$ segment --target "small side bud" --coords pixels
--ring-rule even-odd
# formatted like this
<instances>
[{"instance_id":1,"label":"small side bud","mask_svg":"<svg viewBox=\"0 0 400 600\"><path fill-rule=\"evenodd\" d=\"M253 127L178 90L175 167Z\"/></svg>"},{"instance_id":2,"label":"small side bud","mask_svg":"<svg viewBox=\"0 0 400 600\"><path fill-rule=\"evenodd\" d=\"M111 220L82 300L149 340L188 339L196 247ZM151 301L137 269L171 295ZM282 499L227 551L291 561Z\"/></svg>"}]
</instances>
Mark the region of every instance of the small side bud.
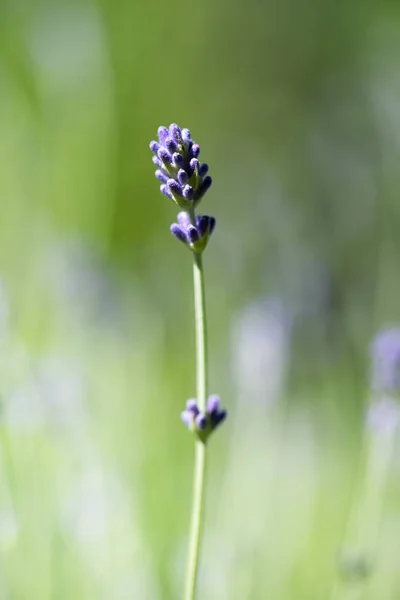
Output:
<instances>
[{"instance_id":1,"label":"small side bud","mask_svg":"<svg viewBox=\"0 0 400 600\"><path fill-rule=\"evenodd\" d=\"M210 395L207 401L207 413L210 414L216 413L219 411L220 405L220 398L218 395L214 394Z\"/></svg>"},{"instance_id":2,"label":"small side bud","mask_svg":"<svg viewBox=\"0 0 400 600\"><path fill-rule=\"evenodd\" d=\"M164 143L164 144L167 149L171 154L171 155L176 152L177 152L178 148L177 144L174 139L170 138L172 137L167 137Z\"/></svg>"},{"instance_id":3,"label":"small side bud","mask_svg":"<svg viewBox=\"0 0 400 600\"><path fill-rule=\"evenodd\" d=\"M208 173L209 168L208 164L204 163L199 166L199 174L202 178L203 177Z\"/></svg>"},{"instance_id":4,"label":"small side bud","mask_svg":"<svg viewBox=\"0 0 400 600\"><path fill-rule=\"evenodd\" d=\"M193 422L193 414L186 410L182 412L180 416L183 423L189 428L190 428Z\"/></svg>"},{"instance_id":5,"label":"small side bud","mask_svg":"<svg viewBox=\"0 0 400 600\"><path fill-rule=\"evenodd\" d=\"M156 169L155 175L160 181L166 184L169 178L169 177L163 170L159 169L157 171Z\"/></svg>"},{"instance_id":6,"label":"small side bud","mask_svg":"<svg viewBox=\"0 0 400 600\"><path fill-rule=\"evenodd\" d=\"M187 242L186 236L178 224L174 223L170 226L170 230L173 235L180 241L186 244Z\"/></svg>"},{"instance_id":7,"label":"small side bud","mask_svg":"<svg viewBox=\"0 0 400 600\"><path fill-rule=\"evenodd\" d=\"M202 216L197 216L196 221L197 228L199 232L200 237L203 237L206 233L209 227L210 221L210 217L204 215Z\"/></svg>"},{"instance_id":8,"label":"small side bud","mask_svg":"<svg viewBox=\"0 0 400 600\"><path fill-rule=\"evenodd\" d=\"M182 211L178 213L177 218L179 224L184 231L186 231L188 227L191 223L190 218L187 212L186 211Z\"/></svg>"},{"instance_id":9,"label":"small side bud","mask_svg":"<svg viewBox=\"0 0 400 600\"><path fill-rule=\"evenodd\" d=\"M164 144L167 137L168 137L169 133L168 129L164 126L160 126L158 129L158 136L160 144L162 145Z\"/></svg>"},{"instance_id":10,"label":"small side bud","mask_svg":"<svg viewBox=\"0 0 400 600\"><path fill-rule=\"evenodd\" d=\"M201 413L199 413L195 418L195 424L197 429L201 431L205 430L207 426L207 419L205 415Z\"/></svg>"},{"instance_id":11,"label":"small side bud","mask_svg":"<svg viewBox=\"0 0 400 600\"><path fill-rule=\"evenodd\" d=\"M183 166L184 164L184 160L183 155L177 152L174 152L172 158L172 163L175 168L178 168Z\"/></svg>"},{"instance_id":12,"label":"small side bud","mask_svg":"<svg viewBox=\"0 0 400 600\"><path fill-rule=\"evenodd\" d=\"M213 414L211 417L212 428L214 429L217 427L226 419L227 415L227 411L226 410L222 410Z\"/></svg>"},{"instance_id":13,"label":"small side bud","mask_svg":"<svg viewBox=\"0 0 400 600\"><path fill-rule=\"evenodd\" d=\"M160 147L160 144L154 140L150 142L150 149L156 154Z\"/></svg>"},{"instance_id":14,"label":"small side bud","mask_svg":"<svg viewBox=\"0 0 400 600\"><path fill-rule=\"evenodd\" d=\"M163 167L163 163L162 162L158 156L153 156L152 159L153 163L158 167L161 168Z\"/></svg>"},{"instance_id":15,"label":"small side bud","mask_svg":"<svg viewBox=\"0 0 400 600\"><path fill-rule=\"evenodd\" d=\"M157 154L158 158L165 164L170 164L172 159L172 157L171 155L165 147L162 146L158 149Z\"/></svg>"},{"instance_id":16,"label":"small side bud","mask_svg":"<svg viewBox=\"0 0 400 600\"><path fill-rule=\"evenodd\" d=\"M177 175L179 183L183 186L186 184L187 184L189 177L187 173L184 169L180 169Z\"/></svg>"},{"instance_id":17,"label":"small side bud","mask_svg":"<svg viewBox=\"0 0 400 600\"><path fill-rule=\"evenodd\" d=\"M167 182L167 185L173 196L180 198L183 196L182 189L182 188L179 184L175 179L170 178Z\"/></svg>"},{"instance_id":18,"label":"small side bud","mask_svg":"<svg viewBox=\"0 0 400 600\"><path fill-rule=\"evenodd\" d=\"M211 216L210 218L209 231L209 235L211 235L212 234L214 230L216 225L216 221L215 217Z\"/></svg>"},{"instance_id":19,"label":"small side bud","mask_svg":"<svg viewBox=\"0 0 400 600\"><path fill-rule=\"evenodd\" d=\"M177 143L175 144L180 144L182 140L182 134L181 130L178 125L174 123L170 125L169 130L169 136Z\"/></svg>"},{"instance_id":20,"label":"small side bud","mask_svg":"<svg viewBox=\"0 0 400 600\"><path fill-rule=\"evenodd\" d=\"M196 243L199 239L199 234L197 230L197 228L192 225L189 225L188 229L187 227L187 236L190 243Z\"/></svg>"},{"instance_id":21,"label":"small side bud","mask_svg":"<svg viewBox=\"0 0 400 600\"><path fill-rule=\"evenodd\" d=\"M161 192L166 196L172 200L173 200L173 198L172 194L169 189L167 185L166 184L162 184L160 187Z\"/></svg>"},{"instance_id":22,"label":"small side bud","mask_svg":"<svg viewBox=\"0 0 400 600\"><path fill-rule=\"evenodd\" d=\"M190 201L191 201L194 199L195 195L194 189L189 185L185 185L183 189L183 197Z\"/></svg>"},{"instance_id":23,"label":"small side bud","mask_svg":"<svg viewBox=\"0 0 400 600\"><path fill-rule=\"evenodd\" d=\"M196 158L199 156L200 152L200 146L197 144L193 144L191 150L193 157Z\"/></svg>"},{"instance_id":24,"label":"small side bud","mask_svg":"<svg viewBox=\"0 0 400 600\"><path fill-rule=\"evenodd\" d=\"M195 200L197 201L201 199L211 186L212 184L212 180L210 176L206 176L196 191L195 196Z\"/></svg>"},{"instance_id":25,"label":"small side bud","mask_svg":"<svg viewBox=\"0 0 400 600\"><path fill-rule=\"evenodd\" d=\"M190 131L186 128L183 128L181 134L182 132L182 138L184 142L184 143L189 144L187 143L191 142L191 135Z\"/></svg>"},{"instance_id":26,"label":"small side bud","mask_svg":"<svg viewBox=\"0 0 400 600\"><path fill-rule=\"evenodd\" d=\"M186 410L187 410L191 412L196 416L198 415L200 411L199 410L196 399L192 398L186 401Z\"/></svg>"},{"instance_id":27,"label":"small side bud","mask_svg":"<svg viewBox=\"0 0 400 600\"><path fill-rule=\"evenodd\" d=\"M197 158L192 158L189 164L192 171L193 172L198 172L200 162L199 164L199 162Z\"/></svg>"}]
</instances>

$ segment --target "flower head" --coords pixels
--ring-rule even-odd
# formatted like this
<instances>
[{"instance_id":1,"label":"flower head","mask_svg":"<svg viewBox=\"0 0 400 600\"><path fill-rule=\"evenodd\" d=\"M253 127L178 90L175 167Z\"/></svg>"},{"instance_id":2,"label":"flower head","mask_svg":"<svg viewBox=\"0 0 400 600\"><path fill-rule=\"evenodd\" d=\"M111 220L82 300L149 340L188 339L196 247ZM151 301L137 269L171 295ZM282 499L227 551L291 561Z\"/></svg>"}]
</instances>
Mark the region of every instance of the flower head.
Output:
<instances>
[{"instance_id":1,"label":"flower head","mask_svg":"<svg viewBox=\"0 0 400 600\"><path fill-rule=\"evenodd\" d=\"M162 126L158 128L158 141L150 142L150 149L154 152L153 161L157 168L155 175L161 182L160 188L163 194L170 198L182 209L191 210L195 208L212 184L212 180L208 173L208 167L206 163L201 164L198 159L200 152L200 146L193 142L189 129L181 129L175 124L171 124L169 128Z\"/></svg>"}]
</instances>

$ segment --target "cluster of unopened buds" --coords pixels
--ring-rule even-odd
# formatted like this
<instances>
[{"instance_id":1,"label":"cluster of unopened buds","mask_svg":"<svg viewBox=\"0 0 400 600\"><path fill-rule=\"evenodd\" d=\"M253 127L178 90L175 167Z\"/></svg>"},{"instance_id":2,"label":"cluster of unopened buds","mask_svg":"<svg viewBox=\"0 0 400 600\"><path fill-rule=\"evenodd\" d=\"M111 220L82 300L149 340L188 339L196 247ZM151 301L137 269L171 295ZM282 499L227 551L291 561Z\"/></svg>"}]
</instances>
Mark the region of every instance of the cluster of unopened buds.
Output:
<instances>
[{"instance_id":1,"label":"cluster of unopened buds","mask_svg":"<svg viewBox=\"0 0 400 600\"><path fill-rule=\"evenodd\" d=\"M211 186L212 180L208 173L208 164L199 162L200 146L193 141L189 130L180 128L175 124L171 124L169 128L162 126L158 128L158 141L150 142L150 149L154 152L153 161L157 168L155 175L161 182L161 192L176 203L182 209L177 218L178 222L171 225L172 234L194 252L199 253L203 252L215 227L215 218L207 215L196 215L195 210L204 195Z\"/></svg>"},{"instance_id":2,"label":"cluster of unopened buds","mask_svg":"<svg viewBox=\"0 0 400 600\"><path fill-rule=\"evenodd\" d=\"M226 410L220 408L220 398L216 395L210 395L207 402L205 413L201 412L195 399L189 399L186 404L186 409L181 414L181 418L184 424L203 441L206 441L209 436L225 419L227 415Z\"/></svg>"}]
</instances>

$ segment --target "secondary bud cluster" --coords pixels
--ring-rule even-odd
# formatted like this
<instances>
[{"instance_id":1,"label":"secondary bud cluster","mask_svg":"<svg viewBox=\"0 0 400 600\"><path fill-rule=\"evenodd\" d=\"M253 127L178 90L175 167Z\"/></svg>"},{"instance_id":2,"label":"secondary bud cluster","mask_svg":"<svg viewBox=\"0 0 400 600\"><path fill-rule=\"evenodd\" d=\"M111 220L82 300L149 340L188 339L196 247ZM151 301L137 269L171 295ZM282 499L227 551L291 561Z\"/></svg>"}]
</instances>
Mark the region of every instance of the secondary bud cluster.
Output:
<instances>
[{"instance_id":1,"label":"secondary bud cluster","mask_svg":"<svg viewBox=\"0 0 400 600\"><path fill-rule=\"evenodd\" d=\"M172 234L193 251L197 253L202 253L215 226L215 221L213 217L195 215L195 209L204 195L212 184L212 180L208 173L208 164L199 162L200 146L194 142L188 129L180 129L178 125L172 123L169 128L162 126L158 128L158 141L150 142L150 149L154 152L153 161L157 168L155 175L161 182L161 192L176 203L184 211L178 214L178 224L174 223L171 227Z\"/></svg>"},{"instance_id":2,"label":"secondary bud cluster","mask_svg":"<svg viewBox=\"0 0 400 600\"><path fill-rule=\"evenodd\" d=\"M170 228L173 235L180 241L191 248L195 252L200 253L204 250L215 226L215 218L204 215L197 215L193 224L187 212L181 211L177 217L178 223L173 223Z\"/></svg>"},{"instance_id":3,"label":"secondary bud cluster","mask_svg":"<svg viewBox=\"0 0 400 600\"><path fill-rule=\"evenodd\" d=\"M226 410L220 408L220 397L214 394L209 396L206 406L206 412L204 413L200 411L196 399L189 399L186 404L186 408L181 414L181 418L184 424L204 442L208 439L209 435L224 421L227 415Z\"/></svg>"}]
</instances>

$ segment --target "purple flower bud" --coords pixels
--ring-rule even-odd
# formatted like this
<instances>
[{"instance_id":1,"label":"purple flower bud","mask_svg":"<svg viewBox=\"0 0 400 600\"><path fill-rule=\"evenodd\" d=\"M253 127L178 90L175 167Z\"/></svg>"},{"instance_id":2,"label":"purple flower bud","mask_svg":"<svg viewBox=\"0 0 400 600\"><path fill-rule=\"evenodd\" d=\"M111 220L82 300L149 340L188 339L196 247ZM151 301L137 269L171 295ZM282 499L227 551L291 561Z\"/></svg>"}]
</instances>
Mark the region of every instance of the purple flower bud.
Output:
<instances>
[{"instance_id":1,"label":"purple flower bud","mask_svg":"<svg viewBox=\"0 0 400 600\"><path fill-rule=\"evenodd\" d=\"M205 216L197 216L196 219L196 223L197 227L200 237L203 237L207 231L209 226L210 221L210 217L203 215Z\"/></svg>"},{"instance_id":2,"label":"purple flower bud","mask_svg":"<svg viewBox=\"0 0 400 600\"><path fill-rule=\"evenodd\" d=\"M217 395L213 394L208 397L207 404L207 413L211 414L215 414L218 413L220 406L220 397Z\"/></svg>"},{"instance_id":3,"label":"purple flower bud","mask_svg":"<svg viewBox=\"0 0 400 600\"><path fill-rule=\"evenodd\" d=\"M184 169L180 169L177 175L179 183L183 186L186 184L189 178L188 174L187 173Z\"/></svg>"},{"instance_id":4,"label":"purple flower bud","mask_svg":"<svg viewBox=\"0 0 400 600\"><path fill-rule=\"evenodd\" d=\"M171 154L171 155L176 152L177 152L178 148L176 143L172 138L168 137L165 140L164 145Z\"/></svg>"},{"instance_id":5,"label":"purple flower bud","mask_svg":"<svg viewBox=\"0 0 400 600\"><path fill-rule=\"evenodd\" d=\"M209 234L210 236L213 232L215 228L216 223L216 219L212 216L210 217L209 230Z\"/></svg>"},{"instance_id":6,"label":"purple flower bud","mask_svg":"<svg viewBox=\"0 0 400 600\"><path fill-rule=\"evenodd\" d=\"M158 135L159 141L161 145L164 145L165 141L168 136L169 132L167 128L163 126L160 126L158 129Z\"/></svg>"},{"instance_id":7,"label":"purple flower bud","mask_svg":"<svg viewBox=\"0 0 400 600\"><path fill-rule=\"evenodd\" d=\"M178 222L181 227L185 232L191 223L190 218L187 212L183 211L180 211L177 216Z\"/></svg>"},{"instance_id":8,"label":"purple flower bud","mask_svg":"<svg viewBox=\"0 0 400 600\"><path fill-rule=\"evenodd\" d=\"M189 225L187 229L187 237L190 243L194 243L198 241L199 239L199 234L197 230L193 225Z\"/></svg>"},{"instance_id":9,"label":"purple flower bud","mask_svg":"<svg viewBox=\"0 0 400 600\"><path fill-rule=\"evenodd\" d=\"M169 128L169 136L178 144L180 144L182 137L182 135L181 130L177 124L171 124Z\"/></svg>"},{"instance_id":10,"label":"purple flower bud","mask_svg":"<svg viewBox=\"0 0 400 600\"><path fill-rule=\"evenodd\" d=\"M200 185L195 195L196 200L197 200L201 199L211 186L212 182L212 180L210 176L206 176Z\"/></svg>"},{"instance_id":11,"label":"purple flower bud","mask_svg":"<svg viewBox=\"0 0 400 600\"><path fill-rule=\"evenodd\" d=\"M199 166L199 175L202 177L204 177L207 173L209 169L209 168L208 164L204 163Z\"/></svg>"},{"instance_id":12,"label":"purple flower bud","mask_svg":"<svg viewBox=\"0 0 400 600\"><path fill-rule=\"evenodd\" d=\"M174 223L170 226L170 230L173 235L180 241L186 244L187 242L186 236L178 224Z\"/></svg>"},{"instance_id":13,"label":"purple flower bud","mask_svg":"<svg viewBox=\"0 0 400 600\"><path fill-rule=\"evenodd\" d=\"M203 430L206 428L207 424L207 420L204 414L200 413L196 416L195 421L195 422L197 429L202 430Z\"/></svg>"},{"instance_id":14,"label":"purple flower bud","mask_svg":"<svg viewBox=\"0 0 400 600\"><path fill-rule=\"evenodd\" d=\"M212 415L212 424L213 428L215 428L221 424L226 418L227 414L227 412L226 410L222 410Z\"/></svg>"},{"instance_id":15,"label":"purple flower bud","mask_svg":"<svg viewBox=\"0 0 400 600\"><path fill-rule=\"evenodd\" d=\"M183 189L183 196L188 200L193 200L195 195L193 188L189 185L185 185Z\"/></svg>"},{"instance_id":16,"label":"purple flower bud","mask_svg":"<svg viewBox=\"0 0 400 600\"><path fill-rule=\"evenodd\" d=\"M169 178L169 174L168 176L163 170L159 169L157 171L156 169L155 176L162 182L166 184Z\"/></svg>"},{"instance_id":17,"label":"purple flower bud","mask_svg":"<svg viewBox=\"0 0 400 600\"><path fill-rule=\"evenodd\" d=\"M183 141L187 144L191 141L191 134L189 130L185 128L181 131Z\"/></svg>"},{"instance_id":18,"label":"purple flower bud","mask_svg":"<svg viewBox=\"0 0 400 600\"><path fill-rule=\"evenodd\" d=\"M150 142L150 148L154 153L158 153L157 152L160 147L160 144L154 140Z\"/></svg>"},{"instance_id":19,"label":"purple flower bud","mask_svg":"<svg viewBox=\"0 0 400 600\"><path fill-rule=\"evenodd\" d=\"M193 157L196 158L199 156L200 152L200 147L199 145L194 143L192 146L191 151Z\"/></svg>"},{"instance_id":20,"label":"purple flower bud","mask_svg":"<svg viewBox=\"0 0 400 600\"><path fill-rule=\"evenodd\" d=\"M192 158L190 161L190 167L192 170L193 171L198 170L199 166L199 162L196 158Z\"/></svg>"},{"instance_id":21,"label":"purple flower bud","mask_svg":"<svg viewBox=\"0 0 400 600\"><path fill-rule=\"evenodd\" d=\"M184 165L184 159L182 155L176 152L174 152L172 158L172 164L176 167L180 167Z\"/></svg>"},{"instance_id":22,"label":"purple flower bud","mask_svg":"<svg viewBox=\"0 0 400 600\"><path fill-rule=\"evenodd\" d=\"M158 167L161 168L163 167L163 163L162 162L158 157L159 156L153 156L152 159L153 163Z\"/></svg>"},{"instance_id":23,"label":"purple flower bud","mask_svg":"<svg viewBox=\"0 0 400 600\"><path fill-rule=\"evenodd\" d=\"M192 424L193 420L193 414L190 412L186 410L181 413L181 419L184 424L188 427L190 428Z\"/></svg>"},{"instance_id":24,"label":"purple flower bud","mask_svg":"<svg viewBox=\"0 0 400 600\"><path fill-rule=\"evenodd\" d=\"M190 399L189 399L186 404L186 410L192 413L196 416L198 415L200 411L199 410L196 399L192 399L194 398Z\"/></svg>"},{"instance_id":25,"label":"purple flower bud","mask_svg":"<svg viewBox=\"0 0 400 600\"><path fill-rule=\"evenodd\" d=\"M175 179L170 178L167 182L167 185L172 194L177 196L179 197L183 197L182 188L179 184Z\"/></svg>"},{"instance_id":26,"label":"purple flower bud","mask_svg":"<svg viewBox=\"0 0 400 600\"><path fill-rule=\"evenodd\" d=\"M172 194L169 189L167 185L166 184L162 184L160 187L161 192L166 196L172 200L173 200L173 198Z\"/></svg>"},{"instance_id":27,"label":"purple flower bud","mask_svg":"<svg viewBox=\"0 0 400 600\"><path fill-rule=\"evenodd\" d=\"M160 147L157 152L157 155L162 162L163 160L163 163L167 164L171 163L172 158L170 153L168 152L166 148L162 147Z\"/></svg>"}]
</instances>

